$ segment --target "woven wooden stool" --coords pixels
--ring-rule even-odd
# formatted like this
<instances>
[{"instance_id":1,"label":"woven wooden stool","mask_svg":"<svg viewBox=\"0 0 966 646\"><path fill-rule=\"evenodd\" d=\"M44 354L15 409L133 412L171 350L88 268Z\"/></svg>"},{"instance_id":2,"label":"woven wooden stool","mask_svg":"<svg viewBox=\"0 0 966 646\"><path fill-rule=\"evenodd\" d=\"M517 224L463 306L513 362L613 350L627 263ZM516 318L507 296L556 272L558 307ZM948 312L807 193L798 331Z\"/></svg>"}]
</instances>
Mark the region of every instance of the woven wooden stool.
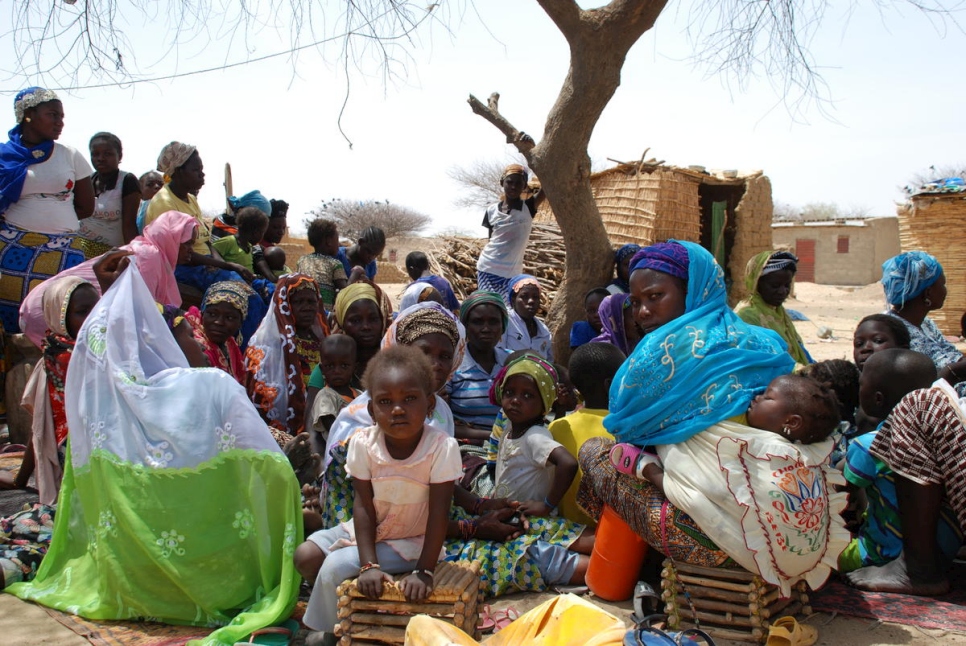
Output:
<instances>
[{"instance_id":1,"label":"woven wooden stool","mask_svg":"<svg viewBox=\"0 0 966 646\"><path fill-rule=\"evenodd\" d=\"M375 643L384 644L404 644L406 625L412 617L418 614L426 614L451 623L476 639L480 640L479 623L480 591L479 562L440 562L435 569L434 589L425 603L411 603L406 600L397 584L410 573L395 576L395 585L386 584L379 599L368 599L357 589L357 579L345 581L338 588L338 623L335 628L335 634L341 638L340 645Z\"/></svg>"},{"instance_id":2,"label":"woven wooden stool","mask_svg":"<svg viewBox=\"0 0 966 646\"><path fill-rule=\"evenodd\" d=\"M683 623L694 624L699 621L701 627L714 637L730 640L765 643L771 621L781 616L812 613L808 600L806 583L802 580L793 587L791 597L783 599L777 586L765 583L759 576L741 568L710 568L677 563L665 560L663 564L661 587L669 627L678 630Z\"/></svg>"}]
</instances>

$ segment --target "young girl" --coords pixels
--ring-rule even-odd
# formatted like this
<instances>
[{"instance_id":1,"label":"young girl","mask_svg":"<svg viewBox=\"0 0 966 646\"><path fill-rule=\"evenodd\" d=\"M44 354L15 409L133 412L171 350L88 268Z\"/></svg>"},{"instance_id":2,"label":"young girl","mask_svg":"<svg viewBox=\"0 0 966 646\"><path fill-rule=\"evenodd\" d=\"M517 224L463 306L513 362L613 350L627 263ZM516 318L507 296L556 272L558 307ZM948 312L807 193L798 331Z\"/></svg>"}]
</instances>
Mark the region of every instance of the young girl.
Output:
<instances>
[{"instance_id":1,"label":"young girl","mask_svg":"<svg viewBox=\"0 0 966 646\"><path fill-rule=\"evenodd\" d=\"M370 395L369 411L376 424L350 437L346 468L352 478L354 491L353 518L331 529L317 531L295 551L295 565L305 579L315 581L303 623L318 633L309 636L307 643L334 643L334 636L320 634L333 632L337 617L336 587L344 580L357 576L360 590L369 598L380 597L384 583L391 581L390 574L412 571L400 584L407 601L425 601L433 587L433 572L442 555L455 479L461 478L461 463L457 443L442 432L423 425L435 405L433 371L428 359L416 347L396 346L383 350L370 361L363 380Z\"/></svg>"},{"instance_id":2,"label":"young girl","mask_svg":"<svg viewBox=\"0 0 966 646\"><path fill-rule=\"evenodd\" d=\"M885 314L872 314L862 319L855 330L853 337L853 361L861 372L865 363L872 354L878 351L891 348L901 348L908 349L910 345L910 335L905 325L896 317Z\"/></svg>"},{"instance_id":3,"label":"young girl","mask_svg":"<svg viewBox=\"0 0 966 646\"><path fill-rule=\"evenodd\" d=\"M520 500L519 510L527 515L548 516L554 512L577 473L577 462L564 447L553 439L544 422L544 417L550 410L556 397L556 374L553 367L535 355L526 354L506 366L494 383L494 399L500 402L503 412L509 423L509 429L500 440L497 456L495 489L492 497Z\"/></svg>"},{"instance_id":4,"label":"young girl","mask_svg":"<svg viewBox=\"0 0 966 646\"><path fill-rule=\"evenodd\" d=\"M804 444L813 444L827 439L839 423L841 418L838 400L830 387L811 378L794 374L780 376L771 381L764 392L753 399L746 413L747 426L781 435L789 442ZM614 445L610 453L611 461L618 471L648 480L663 492L664 469L658 456L629 444Z\"/></svg>"},{"instance_id":5,"label":"young girl","mask_svg":"<svg viewBox=\"0 0 966 646\"><path fill-rule=\"evenodd\" d=\"M494 292L508 300L508 289L511 278L522 271L525 252L537 209L534 196L523 200L523 193L527 189L528 175L526 169L517 163L505 167L500 183L504 197L498 202L487 207L482 225L488 230L488 242L481 252L476 266L478 290ZM521 133L521 139L532 141L528 134Z\"/></svg>"},{"instance_id":6,"label":"young girl","mask_svg":"<svg viewBox=\"0 0 966 646\"><path fill-rule=\"evenodd\" d=\"M509 283L509 299L510 307L508 323L499 347L511 352L519 350L531 350L548 361L553 362L552 338L549 330L542 320L536 317L541 305L542 296L540 284L534 276L522 274L513 278Z\"/></svg>"},{"instance_id":7,"label":"young girl","mask_svg":"<svg viewBox=\"0 0 966 646\"><path fill-rule=\"evenodd\" d=\"M322 218L318 218L309 223L307 233L309 244L314 248L314 253L303 256L298 260L297 271L312 276L319 286L320 298L327 310L332 309L337 291L345 288L347 284L347 275L342 263L337 256L339 249L339 236L336 222Z\"/></svg>"},{"instance_id":8,"label":"young girl","mask_svg":"<svg viewBox=\"0 0 966 646\"><path fill-rule=\"evenodd\" d=\"M85 241L85 256L89 259L99 255L114 247L129 243L138 235L136 222L141 196L141 188L134 174L118 170L122 156L121 140L115 135L107 132L99 132L92 137L89 143L91 161L95 171L91 178L95 195L95 209L91 217L80 221L80 231Z\"/></svg>"}]
</instances>

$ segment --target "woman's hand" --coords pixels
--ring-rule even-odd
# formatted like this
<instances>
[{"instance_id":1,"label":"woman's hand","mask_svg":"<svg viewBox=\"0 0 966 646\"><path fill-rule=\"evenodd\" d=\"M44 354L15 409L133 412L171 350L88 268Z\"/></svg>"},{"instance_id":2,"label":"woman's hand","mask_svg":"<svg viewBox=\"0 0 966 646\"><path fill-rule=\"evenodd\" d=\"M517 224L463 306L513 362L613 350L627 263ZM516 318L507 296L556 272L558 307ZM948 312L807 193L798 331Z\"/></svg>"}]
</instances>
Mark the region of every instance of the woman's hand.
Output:
<instances>
[{"instance_id":1,"label":"woman's hand","mask_svg":"<svg viewBox=\"0 0 966 646\"><path fill-rule=\"evenodd\" d=\"M95 262L92 267L102 292L106 292L114 283L131 262L131 257L135 254L131 251L113 247L112 249L100 256Z\"/></svg>"},{"instance_id":2,"label":"woman's hand","mask_svg":"<svg viewBox=\"0 0 966 646\"><path fill-rule=\"evenodd\" d=\"M509 521L518 513L512 508L506 507L500 510L488 512L478 518L475 537L480 539L501 542L506 542L516 538L528 531L530 526L528 521L524 516L520 516L520 524L509 524Z\"/></svg>"},{"instance_id":3,"label":"woman's hand","mask_svg":"<svg viewBox=\"0 0 966 646\"><path fill-rule=\"evenodd\" d=\"M381 571L378 567L374 567L367 570L359 575L357 585L359 589L367 598L374 599L378 599L382 593L384 583L388 582L392 582L392 577Z\"/></svg>"},{"instance_id":4,"label":"woman's hand","mask_svg":"<svg viewBox=\"0 0 966 646\"><path fill-rule=\"evenodd\" d=\"M401 590L408 602L420 602L426 600L432 591L433 587L433 578L427 574L421 571L412 573L403 579L401 583Z\"/></svg>"},{"instance_id":5,"label":"woman's hand","mask_svg":"<svg viewBox=\"0 0 966 646\"><path fill-rule=\"evenodd\" d=\"M501 511L505 509L516 511L521 503L504 498L483 498L480 507L480 511Z\"/></svg>"}]
</instances>

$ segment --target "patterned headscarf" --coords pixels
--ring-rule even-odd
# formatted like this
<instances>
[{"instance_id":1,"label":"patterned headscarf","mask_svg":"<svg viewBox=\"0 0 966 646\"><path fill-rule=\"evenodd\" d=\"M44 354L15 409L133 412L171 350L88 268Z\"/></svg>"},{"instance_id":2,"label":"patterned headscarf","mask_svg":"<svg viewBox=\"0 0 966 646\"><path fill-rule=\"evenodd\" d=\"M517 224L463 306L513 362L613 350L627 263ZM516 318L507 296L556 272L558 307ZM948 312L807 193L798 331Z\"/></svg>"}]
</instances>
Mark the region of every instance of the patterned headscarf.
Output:
<instances>
[{"instance_id":1,"label":"patterned headscarf","mask_svg":"<svg viewBox=\"0 0 966 646\"><path fill-rule=\"evenodd\" d=\"M94 286L88 280L75 276L59 277L50 278L48 287L43 295L43 311L48 330L56 335L67 336L66 318L70 300L75 290L82 285Z\"/></svg>"},{"instance_id":2,"label":"patterned headscarf","mask_svg":"<svg viewBox=\"0 0 966 646\"><path fill-rule=\"evenodd\" d=\"M620 265L628 256L632 256L641 250L641 246L636 244L631 243L621 246L615 253L615 265Z\"/></svg>"},{"instance_id":3,"label":"patterned headscarf","mask_svg":"<svg viewBox=\"0 0 966 646\"><path fill-rule=\"evenodd\" d=\"M203 313L208 306L218 303L226 303L239 311L243 320L247 317L248 309L248 300L253 291L246 283L238 281L219 281L211 285L206 291L200 308Z\"/></svg>"},{"instance_id":4,"label":"patterned headscarf","mask_svg":"<svg viewBox=\"0 0 966 646\"><path fill-rule=\"evenodd\" d=\"M524 166L517 164L510 164L505 168L501 177L501 181L512 175L518 174L523 175L525 179L528 177L528 173Z\"/></svg>"},{"instance_id":5,"label":"patterned headscarf","mask_svg":"<svg viewBox=\"0 0 966 646\"><path fill-rule=\"evenodd\" d=\"M36 107L40 104L55 100L60 100L58 96L54 91L34 86L21 90L15 97L14 104L15 118L17 125L23 121L25 110Z\"/></svg>"},{"instance_id":6,"label":"patterned headscarf","mask_svg":"<svg viewBox=\"0 0 966 646\"><path fill-rule=\"evenodd\" d=\"M502 320L502 331L505 332L507 328L509 316L505 301L502 296L494 292L484 291L475 291L466 298L460 306L459 315L460 321L465 325L469 314L473 308L479 305L488 304L496 306L500 312Z\"/></svg>"},{"instance_id":7,"label":"patterned headscarf","mask_svg":"<svg viewBox=\"0 0 966 646\"><path fill-rule=\"evenodd\" d=\"M936 258L924 251L909 251L891 258L883 263L883 275L881 281L884 288L886 299L889 305L901 307L922 294L927 289L937 282L943 274L943 268Z\"/></svg>"},{"instance_id":8,"label":"patterned headscarf","mask_svg":"<svg viewBox=\"0 0 966 646\"><path fill-rule=\"evenodd\" d=\"M640 269L650 269L674 276L684 281L688 280L689 259L687 250L678 241L670 240L666 242L653 244L638 251L632 258L629 268L631 272Z\"/></svg>"},{"instance_id":9,"label":"patterned headscarf","mask_svg":"<svg viewBox=\"0 0 966 646\"><path fill-rule=\"evenodd\" d=\"M465 329L452 312L448 311L444 306L434 301L426 301L412 306L402 311L384 335L381 345L382 350L397 344L410 345L422 336L433 333L442 333L452 341L454 349L452 368L447 383L462 362L465 350Z\"/></svg>"},{"instance_id":10,"label":"patterned headscarf","mask_svg":"<svg viewBox=\"0 0 966 646\"><path fill-rule=\"evenodd\" d=\"M798 258L793 254L787 251L779 251L771 254L765 263L760 275L763 276L780 271L789 270L796 274L797 268Z\"/></svg>"},{"instance_id":11,"label":"patterned headscarf","mask_svg":"<svg viewBox=\"0 0 966 646\"><path fill-rule=\"evenodd\" d=\"M503 386L510 377L520 374L530 376L536 383L544 407L543 414L548 413L556 399L557 373L552 364L536 354L527 352L504 366L495 377L490 392L490 403L501 406Z\"/></svg>"},{"instance_id":12,"label":"patterned headscarf","mask_svg":"<svg viewBox=\"0 0 966 646\"><path fill-rule=\"evenodd\" d=\"M315 280L305 274L296 273L284 275L278 279L269 310L251 339L246 354L248 377L247 389L250 397L264 419L270 426L295 436L304 428L305 386L304 374L311 371L312 366L303 365L306 361L297 353L296 323L290 300L293 294L304 289L318 290ZM319 314L317 319L325 334L329 333L323 318Z\"/></svg>"},{"instance_id":13,"label":"patterned headscarf","mask_svg":"<svg viewBox=\"0 0 966 646\"><path fill-rule=\"evenodd\" d=\"M197 148L192 145L173 141L162 149L157 161L157 170L163 173L166 183L169 182L175 171L187 162L190 157L196 152Z\"/></svg>"},{"instance_id":14,"label":"patterned headscarf","mask_svg":"<svg viewBox=\"0 0 966 646\"><path fill-rule=\"evenodd\" d=\"M520 274L510 279L508 286L511 302L515 295L524 287L528 285L536 286L539 290L541 288L540 284L536 277L528 274Z\"/></svg>"}]
</instances>

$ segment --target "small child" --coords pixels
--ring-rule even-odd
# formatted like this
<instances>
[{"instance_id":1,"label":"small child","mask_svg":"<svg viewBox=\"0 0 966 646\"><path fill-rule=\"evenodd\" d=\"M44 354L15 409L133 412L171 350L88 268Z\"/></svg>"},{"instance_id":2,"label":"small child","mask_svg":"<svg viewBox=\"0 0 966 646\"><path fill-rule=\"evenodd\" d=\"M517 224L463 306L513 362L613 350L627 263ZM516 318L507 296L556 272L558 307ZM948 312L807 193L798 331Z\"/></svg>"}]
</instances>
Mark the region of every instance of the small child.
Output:
<instances>
[{"instance_id":1,"label":"small child","mask_svg":"<svg viewBox=\"0 0 966 646\"><path fill-rule=\"evenodd\" d=\"M870 453L870 447L878 433L878 429L853 439L848 450L844 471L852 498L863 489L867 503L857 535L839 557L839 568L842 573L871 565L883 565L898 557L903 547L894 474L888 466ZM875 418L884 419L905 395L914 390L930 387L938 378L934 362L927 356L907 349L890 348L871 354L865 362L860 380L860 396L862 409ZM963 534L950 507L946 503L940 513L937 536L941 550L947 558L953 558L963 541Z\"/></svg>"},{"instance_id":2,"label":"small child","mask_svg":"<svg viewBox=\"0 0 966 646\"><path fill-rule=\"evenodd\" d=\"M238 230L236 234L224 237L212 242L212 246L226 262L240 265L249 271L253 273L253 260L252 249L263 237L268 227L269 221L267 215L256 207L244 207L237 212L237 224Z\"/></svg>"},{"instance_id":3,"label":"small child","mask_svg":"<svg viewBox=\"0 0 966 646\"><path fill-rule=\"evenodd\" d=\"M339 249L339 235L336 223L325 218L318 218L309 223L307 230L308 241L315 251L298 259L297 271L312 276L318 285L320 298L327 310L331 310L334 304L336 293L346 287L348 279L343 264L337 256Z\"/></svg>"},{"instance_id":4,"label":"small child","mask_svg":"<svg viewBox=\"0 0 966 646\"><path fill-rule=\"evenodd\" d=\"M274 275L276 280L282 276L293 273L292 269L286 264L287 257L283 248L277 245L264 249L264 258L270 270Z\"/></svg>"},{"instance_id":5,"label":"small child","mask_svg":"<svg viewBox=\"0 0 966 646\"><path fill-rule=\"evenodd\" d=\"M578 399L578 394L571 379L568 368L554 362L553 367L557 374L557 384L555 390L555 400L548 417L551 420L561 419L576 409L580 403Z\"/></svg>"},{"instance_id":6,"label":"small child","mask_svg":"<svg viewBox=\"0 0 966 646\"><path fill-rule=\"evenodd\" d=\"M356 341L346 334L331 334L323 340L321 350L321 359L319 366L325 381L325 387L321 389L315 397L306 426L312 430L313 448L320 453L324 451L331 425L340 411L361 393L357 390L351 387L356 361Z\"/></svg>"},{"instance_id":7,"label":"small child","mask_svg":"<svg viewBox=\"0 0 966 646\"><path fill-rule=\"evenodd\" d=\"M891 348L910 348L911 338L908 330L903 322L896 317L886 314L875 314L864 317L859 323L853 335L853 361L861 372L865 363L872 354L877 351Z\"/></svg>"},{"instance_id":8,"label":"small child","mask_svg":"<svg viewBox=\"0 0 966 646\"><path fill-rule=\"evenodd\" d=\"M570 349L575 349L589 342L601 334L602 326L599 309L601 303L610 293L604 288L594 288L587 293L584 300L585 320L574 322L570 332Z\"/></svg>"},{"instance_id":9,"label":"small child","mask_svg":"<svg viewBox=\"0 0 966 646\"><path fill-rule=\"evenodd\" d=\"M576 459L580 449L586 441L596 437L614 438L604 429L603 420L608 413L610 387L616 373L627 357L614 345L602 343L588 343L577 348L570 357L569 371L573 376L574 385L584 400L586 406L550 424L549 430L554 440L558 442ZM561 501L560 506L561 515L569 520L592 526L596 524L576 503L576 495L583 475L578 464L577 475Z\"/></svg>"},{"instance_id":10,"label":"small child","mask_svg":"<svg viewBox=\"0 0 966 646\"><path fill-rule=\"evenodd\" d=\"M423 251L413 251L406 256L405 263L407 273L414 283L423 282L433 286L442 297L442 304L451 311L458 312L460 305L450 283L446 278L431 274L428 257Z\"/></svg>"},{"instance_id":11,"label":"small child","mask_svg":"<svg viewBox=\"0 0 966 646\"><path fill-rule=\"evenodd\" d=\"M748 426L778 434L790 442L810 444L826 440L840 423L840 405L831 387L806 376L792 374L775 377L764 392L753 399L746 413ZM640 479L646 479L663 492L664 471L660 460L657 456L631 444L614 444L609 458L619 472L634 475Z\"/></svg>"},{"instance_id":12,"label":"small child","mask_svg":"<svg viewBox=\"0 0 966 646\"><path fill-rule=\"evenodd\" d=\"M552 366L540 358L530 354L526 354L508 365L496 379L494 385L495 400L499 401L509 425L499 443L493 497L520 501L519 510L527 515L548 516L553 514L577 473L577 462L563 446L554 440L544 424L544 416L551 408L556 396L556 375Z\"/></svg>"},{"instance_id":13,"label":"small child","mask_svg":"<svg viewBox=\"0 0 966 646\"><path fill-rule=\"evenodd\" d=\"M363 380L371 398L368 408L376 425L356 432L349 441L346 468L352 479L354 492L353 519L330 529L315 532L294 552L295 566L306 580L315 581L303 621L309 629L330 634L308 636L313 643L336 643L332 634L337 618L337 586L345 580L357 576L359 589L369 598L378 598L391 574L412 571L399 586L407 601L424 601L433 589L433 571L442 556L454 486L462 471L457 441L434 429L424 426L424 422L435 406L433 366L418 348L395 346L379 352L369 363Z\"/></svg>"}]
</instances>

